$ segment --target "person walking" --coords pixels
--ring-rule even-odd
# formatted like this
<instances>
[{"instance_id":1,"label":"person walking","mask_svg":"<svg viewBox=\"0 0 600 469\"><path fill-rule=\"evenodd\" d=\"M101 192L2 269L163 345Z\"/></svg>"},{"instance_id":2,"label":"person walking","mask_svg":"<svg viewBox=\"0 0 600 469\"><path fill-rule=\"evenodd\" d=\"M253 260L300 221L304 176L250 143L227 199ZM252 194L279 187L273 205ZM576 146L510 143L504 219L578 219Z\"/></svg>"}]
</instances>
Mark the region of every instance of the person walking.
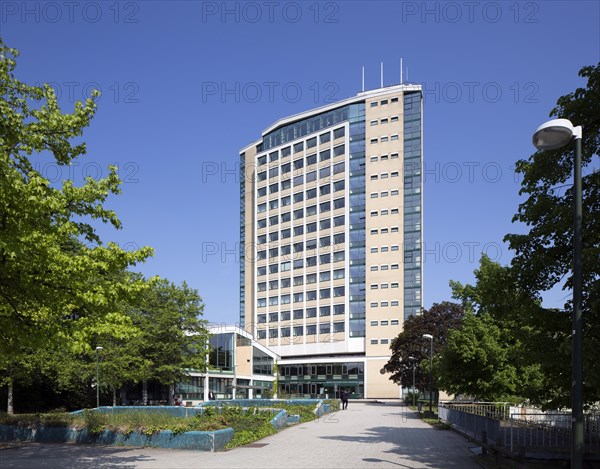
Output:
<instances>
[{"instance_id":1,"label":"person walking","mask_svg":"<svg viewBox=\"0 0 600 469\"><path fill-rule=\"evenodd\" d=\"M348 394L346 390L342 390L340 396L342 404L342 410L346 410L348 405Z\"/></svg>"}]
</instances>

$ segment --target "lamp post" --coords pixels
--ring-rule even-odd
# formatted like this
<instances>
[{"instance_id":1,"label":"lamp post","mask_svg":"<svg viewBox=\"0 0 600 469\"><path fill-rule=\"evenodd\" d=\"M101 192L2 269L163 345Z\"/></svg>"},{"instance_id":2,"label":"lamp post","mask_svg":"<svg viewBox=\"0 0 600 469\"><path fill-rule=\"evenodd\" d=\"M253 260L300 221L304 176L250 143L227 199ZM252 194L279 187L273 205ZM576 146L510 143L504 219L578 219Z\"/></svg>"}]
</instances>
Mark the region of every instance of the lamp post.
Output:
<instances>
[{"instance_id":1,"label":"lamp post","mask_svg":"<svg viewBox=\"0 0 600 469\"><path fill-rule=\"evenodd\" d=\"M412 373L413 381L412 391L413 397L413 407L416 406L415 386L415 377L416 363L415 365L416 358L411 356L410 355L409 359L412 360L412 367L413 375Z\"/></svg>"},{"instance_id":2,"label":"lamp post","mask_svg":"<svg viewBox=\"0 0 600 469\"><path fill-rule=\"evenodd\" d=\"M429 379L429 407L430 417L432 414L432 367L433 345L433 336L430 334L423 334L422 338L429 339L430 341L430 356Z\"/></svg>"},{"instance_id":3,"label":"lamp post","mask_svg":"<svg viewBox=\"0 0 600 469\"><path fill-rule=\"evenodd\" d=\"M104 348L100 346L95 347L96 353L96 394L97 400L96 398L97 404L97 409L99 406L99 390L100 386L99 379L99 375L98 356L98 352Z\"/></svg>"},{"instance_id":4,"label":"lamp post","mask_svg":"<svg viewBox=\"0 0 600 469\"><path fill-rule=\"evenodd\" d=\"M583 326L582 303L582 126L574 126L568 119L555 119L544 123L535 132L532 139L534 147L541 150L552 150L560 148L575 140L574 180L573 185L574 194L573 221L574 228L573 247L573 306L572 329L572 430L571 453L571 468L581 469L583 465L584 443L583 408Z\"/></svg>"}]
</instances>

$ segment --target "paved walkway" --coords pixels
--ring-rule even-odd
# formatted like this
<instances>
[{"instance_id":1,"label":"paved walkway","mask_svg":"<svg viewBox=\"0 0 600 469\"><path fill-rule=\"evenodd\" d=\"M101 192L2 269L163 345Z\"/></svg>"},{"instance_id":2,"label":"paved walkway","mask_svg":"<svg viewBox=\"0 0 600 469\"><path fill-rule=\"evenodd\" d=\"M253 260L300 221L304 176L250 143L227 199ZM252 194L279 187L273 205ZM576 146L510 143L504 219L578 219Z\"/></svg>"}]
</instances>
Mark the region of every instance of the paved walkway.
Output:
<instances>
[{"instance_id":1,"label":"paved walkway","mask_svg":"<svg viewBox=\"0 0 600 469\"><path fill-rule=\"evenodd\" d=\"M481 467L474 462L469 448L474 445L453 431L435 429L419 420L414 413L398 403L358 403L350 401L348 410L330 414L314 422L296 425L249 446L215 453L149 448L104 447L30 443L20 444L0 450L0 465L1 469L18 468L59 468L63 469L100 468L162 469L169 468L259 468L263 469L278 468L420 468L475 469Z\"/></svg>"}]
</instances>

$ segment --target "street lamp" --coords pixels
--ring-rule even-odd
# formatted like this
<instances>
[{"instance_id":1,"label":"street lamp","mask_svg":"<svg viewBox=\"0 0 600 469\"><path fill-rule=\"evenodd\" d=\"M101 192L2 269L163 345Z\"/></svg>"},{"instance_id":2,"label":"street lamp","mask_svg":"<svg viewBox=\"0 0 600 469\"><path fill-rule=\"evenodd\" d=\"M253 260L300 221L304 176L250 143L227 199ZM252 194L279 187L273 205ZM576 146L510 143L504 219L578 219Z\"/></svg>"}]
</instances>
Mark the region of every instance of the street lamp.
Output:
<instances>
[{"instance_id":1,"label":"street lamp","mask_svg":"<svg viewBox=\"0 0 600 469\"><path fill-rule=\"evenodd\" d=\"M583 466L584 442L583 409L583 326L582 303L582 163L582 126L574 126L568 119L555 119L547 122L538 127L532 138L533 144L539 150L552 150L560 148L575 140L574 179L573 183L574 195L574 207L573 270L573 292L572 385L572 428L571 467L579 469Z\"/></svg>"},{"instance_id":2,"label":"street lamp","mask_svg":"<svg viewBox=\"0 0 600 469\"><path fill-rule=\"evenodd\" d=\"M412 360L413 382L412 390L413 398L413 407L416 406L415 384L415 372L416 366L415 361L416 363L416 358L411 356L410 355L409 359Z\"/></svg>"},{"instance_id":3,"label":"street lamp","mask_svg":"<svg viewBox=\"0 0 600 469\"><path fill-rule=\"evenodd\" d=\"M100 386L99 379L98 355L98 352L104 348L100 346L95 347L96 353L96 380L97 408L99 407L99 390Z\"/></svg>"},{"instance_id":4,"label":"street lamp","mask_svg":"<svg viewBox=\"0 0 600 469\"><path fill-rule=\"evenodd\" d=\"M429 339L430 341L430 356L429 379L429 407L430 417L432 414L432 367L433 345L433 336L430 334L423 334L422 338Z\"/></svg>"}]
</instances>

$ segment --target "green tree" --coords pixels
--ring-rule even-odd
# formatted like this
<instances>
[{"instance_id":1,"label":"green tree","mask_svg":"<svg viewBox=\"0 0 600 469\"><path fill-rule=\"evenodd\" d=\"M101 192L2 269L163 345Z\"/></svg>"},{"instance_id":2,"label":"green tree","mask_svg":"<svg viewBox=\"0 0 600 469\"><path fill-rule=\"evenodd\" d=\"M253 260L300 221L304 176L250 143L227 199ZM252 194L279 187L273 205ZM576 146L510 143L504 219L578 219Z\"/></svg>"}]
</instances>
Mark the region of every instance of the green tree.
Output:
<instances>
[{"instance_id":1,"label":"green tree","mask_svg":"<svg viewBox=\"0 0 600 469\"><path fill-rule=\"evenodd\" d=\"M449 330L459 327L463 316L463 309L459 304L448 302L444 302L433 304L429 310L424 310L422 314L409 317L404 323L403 330L391 343L392 356L384 368L388 372L393 374L389 377L393 382L405 387L412 387L413 381L413 364L418 364L415 373L415 381L418 389L427 389L429 381L429 364L430 344L429 340L423 338L423 334L433 334L433 354L436 355L444 348Z\"/></svg>"},{"instance_id":2,"label":"green tree","mask_svg":"<svg viewBox=\"0 0 600 469\"><path fill-rule=\"evenodd\" d=\"M572 188L573 160L573 144L551 151L538 151L527 160L517 161L516 171L524 177L520 193L528 198L520 205L512 221L526 224L530 230L524 234L508 234L505 239L516 253L512 262L521 287L542 293L559 284L565 290L572 289L573 225L573 192ZM587 80L587 85L558 99L556 107L550 112L550 117L565 118L583 127L582 152L583 174L583 299L584 334L584 394L586 402L597 402L600 398L600 369L597 365L600 359L600 238L600 172L592 167L600 152L600 65L583 67L578 74ZM566 367L554 367L553 375L548 377L550 383L567 383ZM565 347L561 335L558 339L562 353L560 363L570 363L571 346ZM552 386L554 394L570 395L570 385ZM541 325L552 335L556 320L552 319L546 324ZM567 295L568 300L564 307L568 314L572 312L572 299Z\"/></svg>"},{"instance_id":3,"label":"green tree","mask_svg":"<svg viewBox=\"0 0 600 469\"><path fill-rule=\"evenodd\" d=\"M0 371L0 384L12 385L16 379L27 379L26 375L14 372L24 364L21 359L33 350L46 347L50 341L64 341L83 352L89 345L80 330L118 323L114 318L123 314L117 304L128 296L144 288L144 282L133 280L124 282L119 274L150 256L153 250L147 247L129 253L112 242L104 246L93 225L104 222L119 230L121 224L115 213L103 206L109 195L119 193L120 180L115 167L111 167L106 178L94 180L89 176L80 188L69 180L63 181L61 187L55 187L35 169L34 158L49 158L60 165L67 165L86 154L86 145L80 139L95 114L97 91L84 103L76 102L72 113L62 113L51 86L29 86L19 81L14 74L18 50L7 48L0 39L0 175Z\"/></svg>"},{"instance_id":4,"label":"green tree","mask_svg":"<svg viewBox=\"0 0 600 469\"><path fill-rule=\"evenodd\" d=\"M560 364L561 350L567 336L568 325L563 314L554 310L546 310L540 306L540 301L534 293L521 287L513 269L494 262L484 255L481 259L479 269L475 270L476 285L463 285L457 282L451 282L454 298L460 299L467 314L460 328L450 333L447 345L441 353L439 364L440 386L448 392L466 394L484 400L528 401L538 404L549 405L557 396L552 394L557 385L551 386L546 377L549 369Z\"/></svg>"},{"instance_id":5,"label":"green tree","mask_svg":"<svg viewBox=\"0 0 600 469\"><path fill-rule=\"evenodd\" d=\"M143 379L155 379L164 384L169 385L169 403L172 404L175 383L186 378L190 370L204 370L207 365L206 357L208 337L207 322L201 318L203 313L204 305L197 291L191 288L184 282L179 286L165 279L157 279L151 282L151 287L144 293L140 308L132 313L133 320L142 333L131 341L130 345L137 348L138 354L146 359L145 366L141 371Z\"/></svg>"}]
</instances>

